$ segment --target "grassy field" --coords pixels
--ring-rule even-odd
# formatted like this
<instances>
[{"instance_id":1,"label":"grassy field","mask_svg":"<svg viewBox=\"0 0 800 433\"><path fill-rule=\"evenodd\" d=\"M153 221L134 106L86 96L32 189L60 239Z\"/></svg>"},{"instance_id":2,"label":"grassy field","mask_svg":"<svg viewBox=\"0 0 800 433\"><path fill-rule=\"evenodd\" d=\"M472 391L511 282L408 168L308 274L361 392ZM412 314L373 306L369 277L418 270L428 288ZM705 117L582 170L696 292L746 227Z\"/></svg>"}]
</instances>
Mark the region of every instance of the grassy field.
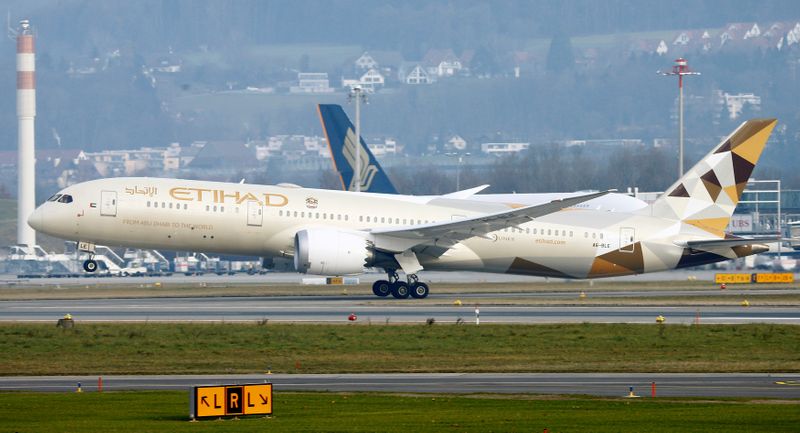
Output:
<instances>
[{"instance_id":1,"label":"grassy field","mask_svg":"<svg viewBox=\"0 0 800 433\"><path fill-rule=\"evenodd\" d=\"M0 393L0 431L41 432L79 431L83 433L100 432L172 432L259 431L282 432L313 431L340 432L425 432L429 431L460 432L541 432L546 428L551 432L613 432L626 431L649 432L703 432L707 431L746 432L796 432L800 421L797 401L699 400L638 400L490 395L464 396L308 393L275 393L274 417L188 423L188 392L115 392L110 393Z\"/></svg>"},{"instance_id":2,"label":"grassy field","mask_svg":"<svg viewBox=\"0 0 800 433\"><path fill-rule=\"evenodd\" d=\"M710 325L694 326L672 325L580 324L534 325L402 325L198 324L85 324L78 322L74 330L61 330L50 324L0 324L0 375L137 374L184 374L261 373L269 370L276 373L459 372L800 372L800 327L789 325Z\"/></svg>"}]
</instances>

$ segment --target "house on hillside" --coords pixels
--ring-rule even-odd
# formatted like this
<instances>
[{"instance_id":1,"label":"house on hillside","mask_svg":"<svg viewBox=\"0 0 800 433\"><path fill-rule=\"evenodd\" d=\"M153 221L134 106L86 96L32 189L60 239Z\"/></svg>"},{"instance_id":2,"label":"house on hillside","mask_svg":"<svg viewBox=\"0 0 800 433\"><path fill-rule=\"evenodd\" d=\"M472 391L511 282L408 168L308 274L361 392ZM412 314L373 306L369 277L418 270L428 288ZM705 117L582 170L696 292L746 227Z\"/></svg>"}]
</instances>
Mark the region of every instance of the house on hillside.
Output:
<instances>
[{"instance_id":1,"label":"house on hillside","mask_svg":"<svg viewBox=\"0 0 800 433\"><path fill-rule=\"evenodd\" d=\"M423 85L432 84L434 80L431 77L425 69L421 64L415 64L410 70L407 74L403 75L401 70L401 80L405 83L411 85Z\"/></svg>"},{"instance_id":2,"label":"house on hillside","mask_svg":"<svg viewBox=\"0 0 800 433\"><path fill-rule=\"evenodd\" d=\"M761 35L761 31L757 23L753 23L752 27L744 33L743 39L745 40L758 37Z\"/></svg>"},{"instance_id":3,"label":"house on hillside","mask_svg":"<svg viewBox=\"0 0 800 433\"><path fill-rule=\"evenodd\" d=\"M367 52L365 51L360 57L356 59L354 63L357 70L361 70L362 72L368 70L378 68L379 66L378 62Z\"/></svg>"},{"instance_id":4,"label":"house on hillside","mask_svg":"<svg viewBox=\"0 0 800 433\"><path fill-rule=\"evenodd\" d=\"M661 40L658 45L655 51L660 56L662 56L668 53L669 49L665 41Z\"/></svg>"},{"instance_id":5,"label":"house on hillside","mask_svg":"<svg viewBox=\"0 0 800 433\"><path fill-rule=\"evenodd\" d=\"M438 77L451 77L460 73L463 67L461 60L454 53L451 49L442 50L430 49L423 58L423 63L428 73Z\"/></svg>"},{"instance_id":6,"label":"house on hillside","mask_svg":"<svg viewBox=\"0 0 800 433\"><path fill-rule=\"evenodd\" d=\"M681 45L685 46L689 44L691 41L693 36L691 31L682 31L674 40L672 44L675 45Z\"/></svg>"},{"instance_id":7,"label":"house on hillside","mask_svg":"<svg viewBox=\"0 0 800 433\"><path fill-rule=\"evenodd\" d=\"M367 71L357 79L342 79L342 85L345 89L350 90L357 86L359 86L368 93L373 93L381 88L385 86L385 78L377 69L371 69Z\"/></svg>"}]
</instances>

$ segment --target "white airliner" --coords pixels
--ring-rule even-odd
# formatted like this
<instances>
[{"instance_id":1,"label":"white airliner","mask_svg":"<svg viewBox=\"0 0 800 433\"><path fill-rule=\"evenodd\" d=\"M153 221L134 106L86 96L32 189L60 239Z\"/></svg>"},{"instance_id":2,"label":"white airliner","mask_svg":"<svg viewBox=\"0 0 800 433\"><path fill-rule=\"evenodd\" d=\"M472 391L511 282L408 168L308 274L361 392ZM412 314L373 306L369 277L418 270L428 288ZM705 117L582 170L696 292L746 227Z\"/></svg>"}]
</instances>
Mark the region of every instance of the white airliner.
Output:
<instances>
[{"instance_id":1,"label":"white airliner","mask_svg":"<svg viewBox=\"0 0 800 433\"><path fill-rule=\"evenodd\" d=\"M741 194L777 120L757 119L745 122L647 208L627 212L576 208L580 204L607 194L602 191L523 207L516 203L485 202L449 196L426 197L157 178L113 178L84 182L64 189L37 208L27 221L35 230L78 242L81 250L92 253L95 244L292 258L298 272L325 275L359 274L368 266L386 269L389 279L377 281L372 288L377 296L425 298L430 288L416 278L420 270L461 270L575 278L592 278L660 271L732 259L766 251L765 241L732 237L724 232ZM93 272L98 265L90 258L83 266ZM407 283L398 277L397 270L406 273Z\"/></svg>"}]
</instances>

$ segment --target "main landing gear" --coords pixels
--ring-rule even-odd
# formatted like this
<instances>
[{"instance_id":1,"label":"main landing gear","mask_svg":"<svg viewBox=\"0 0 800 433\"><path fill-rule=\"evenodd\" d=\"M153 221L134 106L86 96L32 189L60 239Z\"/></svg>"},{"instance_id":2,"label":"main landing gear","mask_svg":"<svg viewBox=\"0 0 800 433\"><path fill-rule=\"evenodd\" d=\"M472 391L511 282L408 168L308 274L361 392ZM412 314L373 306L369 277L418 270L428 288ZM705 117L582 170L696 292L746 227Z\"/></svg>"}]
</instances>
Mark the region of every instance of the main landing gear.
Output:
<instances>
[{"instance_id":1,"label":"main landing gear","mask_svg":"<svg viewBox=\"0 0 800 433\"><path fill-rule=\"evenodd\" d=\"M409 296L418 299L426 298L429 293L429 287L426 283L419 282L418 277L414 274L407 275L408 282L401 281L395 270L387 270L388 280L378 280L373 285L373 291L376 296L385 297L391 294L394 298L401 299L407 299Z\"/></svg>"}]
</instances>

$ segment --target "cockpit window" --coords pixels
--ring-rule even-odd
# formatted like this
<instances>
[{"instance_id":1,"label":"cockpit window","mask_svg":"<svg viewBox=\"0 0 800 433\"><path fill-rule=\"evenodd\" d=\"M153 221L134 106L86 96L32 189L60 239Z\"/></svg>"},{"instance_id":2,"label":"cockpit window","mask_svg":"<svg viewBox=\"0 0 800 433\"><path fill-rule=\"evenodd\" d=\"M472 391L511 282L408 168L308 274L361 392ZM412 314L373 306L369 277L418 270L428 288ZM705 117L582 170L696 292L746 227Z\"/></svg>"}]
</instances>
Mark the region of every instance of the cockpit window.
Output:
<instances>
[{"instance_id":1,"label":"cockpit window","mask_svg":"<svg viewBox=\"0 0 800 433\"><path fill-rule=\"evenodd\" d=\"M55 194L46 201L52 202L56 201L63 195L61 194Z\"/></svg>"},{"instance_id":2,"label":"cockpit window","mask_svg":"<svg viewBox=\"0 0 800 433\"><path fill-rule=\"evenodd\" d=\"M71 203L73 200L72 196L67 194L63 194L57 201L60 203Z\"/></svg>"}]
</instances>

